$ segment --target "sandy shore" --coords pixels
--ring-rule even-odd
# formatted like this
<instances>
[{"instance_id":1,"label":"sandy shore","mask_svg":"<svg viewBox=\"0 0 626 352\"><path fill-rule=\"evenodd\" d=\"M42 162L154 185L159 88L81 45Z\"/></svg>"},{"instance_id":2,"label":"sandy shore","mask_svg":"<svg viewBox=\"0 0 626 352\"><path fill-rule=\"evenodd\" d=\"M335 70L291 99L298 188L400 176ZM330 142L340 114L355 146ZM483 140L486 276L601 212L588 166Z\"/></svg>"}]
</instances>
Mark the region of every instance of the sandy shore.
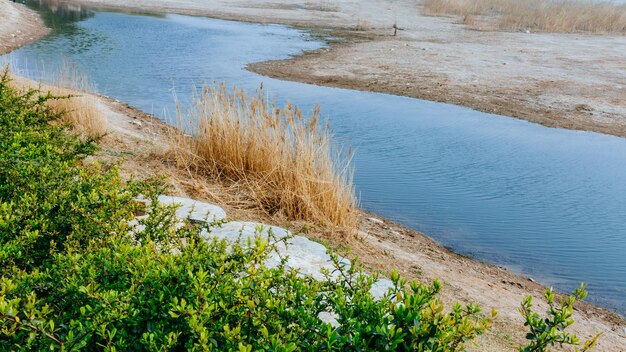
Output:
<instances>
[{"instance_id":1,"label":"sandy shore","mask_svg":"<svg viewBox=\"0 0 626 352\"><path fill-rule=\"evenodd\" d=\"M493 265L477 262L449 251L424 235L385 220L376 219L375 215L362 213L360 217L359 240L344 240L336 238L326 229L313 227L307 236L330 242L333 246L350 248L370 270L388 273L390 269L397 268L408 278L423 280L441 279L445 285L443 297L448 304L455 301L478 302L487 310L495 308L499 313L492 330L477 340L477 345L468 347L473 351L498 351L513 350L524 338L521 318L518 312L519 303L526 294L533 294L540 303L544 287L530 280ZM236 219L266 222L296 230L304 225L264 214L257 209L243 206L242 196L226 185L216 183L177 167L164 152L169 126L150 116L126 105L104 97L98 97L97 107L107 119L110 133L102 142L102 152L97 158L110 162L120 162L123 172L127 175L147 176L155 174L167 175L175 194L218 203ZM586 304L580 304L575 315L576 323L572 330L584 338L602 332L599 349L603 351L624 351L626 344L626 319L600 308ZM218 14L200 11L200 1L189 0L164 4L161 10L202 14ZM331 26L334 22L338 26L349 17L337 19L333 10L318 10L321 19L317 24ZM299 9L258 10L262 12L283 14L286 19ZM213 6L229 5L232 12L241 3L229 2L211 2ZM336 47L329 52L353 45L373 44L381 43L381 39ZM9 26L0 26L0 39L15 29ZM15 5L0 0L0 17L6 9ZM175 5L197 7L193 9L177 10ZM33 16L30 12L21 10L23 16ZM305 13L311 13L312 9L300 9ZM224 10L220 17L230 17ZM369 66L364 66L362 70L367 71ZM243 14L253 11L248 8ZM541 310L545 305L539 304Z\"/></svg>"},{"instance_id":2,"label":"sandy shore","mask_svg":"<svg viewBox=\"0 0 626 352\"><path fill-rule=\"evenodd\" d=\"M338 42L330 48L313 52L295 59L250 65L252 70L276 78L355 89L390 93L467 106L479 110L528 120L552 127L593 131L626 137L626 36L607 36L576 34L549 34L482 31L457 24L458 19L422 16L419 4L411 0L332 0L300 0L259 2L248 0L223 0L207 2L200 0L139 0L131 3L120 0L80 0L84 3L108 7L172 12L258 22L282 23L307 28L330 29L330 34L344 36L345 40ZM403 29L393 36L393 24Z\"/></svg>"},{"instance_id":3,"label":"sandy shore","mask_svg":"<svg viewBox=\"0 0 626 352\"><path fill-rule=\"evenodd\" d=\"M0 0L0 54L4 54L24 45L34 41L50 31L44 27L43 22L37 13L29 10L26 6L19 4L10 2L6 0Z\"/></svg>"}]
</instances>

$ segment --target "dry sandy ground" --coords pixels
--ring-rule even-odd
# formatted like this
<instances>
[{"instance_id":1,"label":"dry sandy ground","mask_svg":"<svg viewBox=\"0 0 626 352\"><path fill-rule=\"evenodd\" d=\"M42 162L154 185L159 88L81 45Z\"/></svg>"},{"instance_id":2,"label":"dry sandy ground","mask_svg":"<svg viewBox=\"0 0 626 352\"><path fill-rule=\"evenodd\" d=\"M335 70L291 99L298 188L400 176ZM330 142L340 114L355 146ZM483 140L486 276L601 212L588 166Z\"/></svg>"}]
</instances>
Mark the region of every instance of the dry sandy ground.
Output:
<instances>
[{"instance_id":1,"label":"dry sandy ground","mask_svg":"<svg viewBox=\"0 0 626 352\"><path fill-rule=\"evenodd\" d=\"M474 261L451 252L423 235L387 221L372 219L374 215L362 213L358 240L347 240L337 237L327 229L315 227L308 223L309 230L306 235L313 238L326 241L339 248L349 247L370 270L388 273L391 268L398 268L405 277L429 281L438 276L445 284L444 299L449 305L452 301L478 302L487 310L495 308L500 312L491 331L477 340L477 345L469 346L471 351L502 351L513 350L524 338L521 318L517 311L521 299L528 294L533 294L540 303L543 287L526 278L518 276L502 268ZM172 129L149 115L107 98L99 97L97 105L108 121L109 133L102 142L102 150L97 158L110 162L121 162L125 175L150 176L156 173L167 176L172 185L172 193L218 203L235 219L261 221L297 230L305 224L290 222L276 216L271 216L249 206L245 195L232 187L198 175L178 167L168 155L167 137ZM599 351L626 351L626 321L619 316L586 304L580 304L575 316L577 322L572 329L584 338L602 332ZM540 304L539 311L546 307ZM190 4L181 0L180 4Z\"/></svg>"},{"instance_id":2,"label":"dry sandy ground","mask_svg":"<svg viewBox=\"0 0 626 352\"><path fill-rule=\"evenodd\" d=\"M10 2L6 0L0 0L0 54L8 52L35 40L49 31L45 28L41 19L37 14L29 10L23 5Z\"/></svg>"},{"instance_id":3,"label":"dry sandy ground","mask_svg":"<svg viewBox=\"0 0 626 352\"><path fill-rule=\"evenodd\" d=\"M479 110L523 119L554 127L595 131L625 137L626 133L626 36L610 36L495 32L466 27L456 23L459 19L421 16L418 0L299 0L267 1L237 0L139 0L131 2L123 0L80 0L80 2L112 7L174 12L260 22L284 23L309 28L332 29L331 34L343 35L345 39L326 49L290 60L251 65L252 70L274 77L317 84L391 93L468 106ZM394 37L392 28L394 24L403 29Z\"/></svg>"}]
</instances>

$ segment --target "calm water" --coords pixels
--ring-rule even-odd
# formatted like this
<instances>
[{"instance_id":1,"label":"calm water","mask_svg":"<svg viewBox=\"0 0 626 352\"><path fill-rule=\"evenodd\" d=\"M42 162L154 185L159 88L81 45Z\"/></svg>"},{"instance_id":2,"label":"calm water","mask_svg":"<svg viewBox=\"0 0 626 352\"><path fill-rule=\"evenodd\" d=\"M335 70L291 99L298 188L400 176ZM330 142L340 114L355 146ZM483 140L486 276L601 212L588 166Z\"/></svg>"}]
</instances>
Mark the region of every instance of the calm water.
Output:
<instances>
[{"instance_id":1,"label":"calm water","mask_svg":"<svg viewBox=\"0 0 626 352\"><path fill-rule=\"evenodd\" d=\"M356 184L364 208L424 232L455 250L482 260L501 264L567 292L583 281L588 282L591 301L626 314L626 139L591 133L552 129L509 118L481 113L460 107L388 95L314 86L271 79L246 71L245 64L269 59L282 58L324 45L304 32L282 26L251 24L173 15L159 17L58 9L55 13L45 12L47 21L55 28L51 35L8 56L18 69L36 76L40 67L51 71L67 62L75 64L87 74L100 92L162 117L173 110L172 89L183 100L201 82L221 81L252 91L262 82L279 103L290 100L309 110L313 104L320 104L324 115L329 119L338 139L355 148Z\"/></svg>"}]
</instances>

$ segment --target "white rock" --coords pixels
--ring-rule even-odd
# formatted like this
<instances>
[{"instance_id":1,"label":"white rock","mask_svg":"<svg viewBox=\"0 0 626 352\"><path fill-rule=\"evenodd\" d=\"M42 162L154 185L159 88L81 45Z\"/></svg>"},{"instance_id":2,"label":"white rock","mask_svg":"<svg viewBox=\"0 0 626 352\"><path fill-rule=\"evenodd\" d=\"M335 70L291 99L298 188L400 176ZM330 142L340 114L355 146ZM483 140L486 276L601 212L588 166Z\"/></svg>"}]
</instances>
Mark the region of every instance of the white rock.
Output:
<instances>
[{"instance_id":1,"label":"white rock","mask_svg":"<svg viewBox=\"0 0 626 352\"><path fill-rule=\"evenodd\" d=\"M322 273L322 267L330 272L332 277L336 277L339 273L332 273L334 269L330 256L327 252L327 248L320 244L301 236L296 236L288 241L288 245L283 255L288 257L287 266L298 270L301 274L310 276L317 280L321 280L326 279ZM349 267L351 263L346 259L341 259L340 264Z\"/></svg>"},{"instance_id":2,"label":"white rock","mask_svg":"<svg viewBox=\"0 0 626 352\"><path fill-rule=\"evenodd\" d=\"M239 242L243 245L247 245L248 241L252 242L257 234L261 235L263 239L276 244L276 252L271 253L266 264L269 268L278 266L282 257L289 257L286 266L290 268L298 269L302 275L310 275L318 279L323 279L320 270L331 258L326 254L326 248L322 245L309 240L301 236L296 236L288 240L287 246L279 240L291 235L291 233L283 228L251 222L243 222L233 221L211 229L211 233L203 229L201 236L208 239L212 237L225 240L231 243Z\"/></svg>"},{"instance_id":3,"label":"white rock","mask_svg":"<svg viewBox=\"0 0 626 352\"><path fill-rule=\"evenodd\" d=\"M336 328L340 326L341 325L337 322L339 317L336 313L326 312L321 312L318 314L318 318L322 321L331 325L331 326Z\"/></svg>"},{"instance_id":4,"label":"white rock","mask_svg":"<svg viewBox=\"0 0 626 352\"><path fill-rule=\"evenodd\" d=\"M139 194L138 196L133 199L136 201L141 202L145 204L147 204L149 203L149 199L144 195L143 194Z\"/></svg>"},{"instance_id":5,"label":"white rock","mask_svg":"<svg viewBox=\"0 0 626 352\"><path fill-rule=\"evenodd\" d=\"M287 229L274 226L252 222L245 222L234 221L210 228L210 231L203 229L200 235L207 240L215 238L232 243L238 242L245 246L252 242L257 234L265 240L276 246L275 251L269 255L266 265L271 268L279 265L282 258L287 258L285 267L296 269L301 275L310 276L318 281L326 278L322 273L323 269L328 270L335 279L339 274L333 271L334 267L326 247L303 236L294 236L286 240L286 245L281 240L292 235ZM158 201L162 204L173 204L179 206L176 211L176 216L182 219L190 219L197 222L223 220L226 216L225 210L215 205L186 198L169 196L159 196ZM384 279L374 283L370 292L373 296L379 299L384 296L392 285L391 281ZM142 227L136 219L130 222L132 232L143 231ZM340 258L340 264L348 268L351 264L348 259ZM381 219L369 218L369 220L380 224L384 223ZM140 196L137 201L145 201L145 198Z\"/></svg>"},{"instance_id":6,"label":"white rock","mask_svg":"<svg viewBox=\"0 0 626 352\"><path fill-rule=\"evenodd\" d=\"M380 219L372 217L368 218L369 221L379 224L384 224L384 221Z\"/></svg>"},{"instance_id":7,"label":"white rock","mask_svg":"<svg viewBox=\"0 0 626 352\"><path fill-rule=\"evenodd\" d=\"M128 222L129 227L130 229L128 233L133 234L144 231L146 226L141 224L140 225L139 220L147 218L147 214L143 216L138 216L134 219Z\"/></svg>"},{"instance_id":8,"label":"white rock","mask_svg":"<svg viewBox=\"0 0 626 352\"><path fill-rule=\"evenodd\" d=\"M373 297L377 299L381 299L389 290L389 289L394 287L393 283L390 280L386 279L380 279L373 284L370 293Z\"/></svg>"},{"instance_id":9,"label":"white rock","mask_svg":"<svg viewBox=\"0 0 626 352\"><path fill-rule=\"evenodd\" d=\"M158 199L159 203L168 205L172 204L179 205L176 211L176 216L182 219L188 218L193 221L200 222L209 221L209 222L221 220L226 217L225 211L219 206L186 198L169 196L159 196Z\"/></svg>"},{"instance_id":10,"label":"white rock","mask_svg":"<svg viewBox=\"0 0 626 352\"><path fill-rule=\"evenodd\" d=\"M334 267L327 249L324 245L310 240L302 236L295 236L287 240L286 246L281 242L276 244L276 251L269 255L266 265L271 268L277 267L280 263L281 258L287 257L286 267L296 269L302 275L311 277L317 280L325 280L322 269L328 270L333 278L337 278L340 273L334 272ZM200 236L206 239L216 238L225 240L230 243L238 242L244 245L252 242L258 233L264 239L272 243L291 235L289 231L279 227L250 222L243 222L233 221L211 229L211 233L203 229ZM382 298L393 285L389 279L381 279L374 283L370 292L377 299ZM348 268L351 264L348 259L340 258L340 264ZM270 240L270 230L273 236Z\"/></svg>"},{"instance_id":11,"label":"white rock","mask_svg":"<svg viewBox=\"0 0 626 352\"><path fill-rule=\"evenodd\" d=\"M247 222L233 221L224 224L219 227L212 227L210 233L205 230L200 235L204 237L216 237L220 239L224 239L231 243L241 240L243 244L247 242L248 238L253 239L257 233L257 230L261 230L259 234L263 236L264 239L268 239L270 232L275 239L280 239L290 235L289 231L282 228L253 222Z\"/></svg>"},{"instance_id":12,"label":"white rock","mask_svg":"<svg viewBox=\"0 0 626 352\"><path fill-rule=\"evenodd\" d=\"M266 264L269 267L275 267L279 265L281 258L287 257L286 267L298 270L300 274L312 277L317 280L323 280L322 268L332 271L334 268L332 264L330 256L327 252L326 247L319 243L310 240L302 236L295 236L287 240L287 245L281 242L276 244L276 251L270 255ZM231 243L238 242L246 246L248 241L252 242L257 233L261 235L264 239L272 243L291 235L289 231L279 227L250 222L243 222L233 221L211 229L211 232L204 230L200 233L202 237L208 239L215 237L219 239L223 239ZM342 265L350 266L350 261L346 259L341 259ZM273 237L269 239L270 230Z\"/></svg>"}]
</instances>

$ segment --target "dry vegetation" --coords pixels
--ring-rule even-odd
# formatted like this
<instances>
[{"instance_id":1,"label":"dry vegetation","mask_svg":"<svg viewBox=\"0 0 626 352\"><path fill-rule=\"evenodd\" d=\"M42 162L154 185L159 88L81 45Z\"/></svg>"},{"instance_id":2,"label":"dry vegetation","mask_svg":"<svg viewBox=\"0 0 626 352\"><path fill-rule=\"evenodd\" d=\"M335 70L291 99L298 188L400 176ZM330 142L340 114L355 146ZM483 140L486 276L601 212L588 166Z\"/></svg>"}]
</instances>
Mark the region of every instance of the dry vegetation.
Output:
<instances>
[{"instance_id":1,"label":"dry vegetation","mask_svg":"<svg viewBox=\"0 0 626 352\"><path fill-rule=\"evenodd\" d=\"M255 98L249 98L241 91L236 90L231 94L223 87L205 87L195 97L191 108L183 114L179 111L179 128L189 131L190 135L174 133L172 150L179 166L240 185L250 194L258 206L269 214L281 214L293 220L306 220L352 230L356 227L356 203L352 182L352 171L349 157L332 145L328 126L319 124L319 111L315 110L311 117L304 117L298 108L290 104L282 108L278 108L266 100L261 89Z\"/></svg>"},{"instance_id":2,"label":"dry vegetation","mask_svg":"<svg viewBox=\"0 0 626 352\"><path fill-rule=\"evenodd\" d=\"M424 0L424 13L434 15L458 15L462 17L465 24L473 25L475 16L482 16L497 17L497 25L499 29L512 30L531 30L567 33L580 32L626 34L626 4L618 4L610 2L597 2L577 0L437 0Z\"/></svg>"},{"instance_id":3,"label":"dry vegetation","mask_svg":"<svg viewBox=\"0 0 626 352\"><path fill-rule=\"evenodd\" d=\"M179 111L179 129L169 129L169 143L159 143L158 151L152 151L153 157L173 158L179 168L194 172L194 178L198 175L215 177L233 189L244 193L254 202L254 206L263 210L270 215L280 215L292 220L304 220L332 226L344 232L354 232L356 227L356 199L352 184L352 170L348 153L333 147L328 126L319 123L319 112L316 108L311 117L304 117L298 108L290 104L283 108L276 108L264 98L262 88L256 98L247 98L241 90L229 95L224 87L216 88L205 87L200 94L196 94L191 108L183 113ZM46 80L54 82L54 86L39 84L37 88L35 82L15 77L13 84L22 89L35 88L58 97L47 103L55 109L66 112L65 119L75 130L89 136L101 136L107 132L107 119L99 108L98 97L87 92L94 91L86 78L75 69L67 65L58 74L46 76Z\"/></svg>"},{"instance_id":4,"label":"dry vegetation","mask_svg":"<svg viewBox=\"0 0 626 352\"><path fill-rule=\"evenodd\" d=\"M59 99L52 100L47 104L57 111L61 111L66 112L63 119L67 122L79 133L94 137L101 136L107 132L107 121L100 111L97 107L97 100L94 96L88 95L75 95L75 92L61 88L55 88L50 91L53 95L63 97Z\"/></svg>"},{"instance_id":5,"label":"dry vegetation","mask_svg":"<svg viewBox=\"0 0 626 352\"><path fill-rule=\"evenodd\" d=\"M79 73L74 69L69 69L66 67L50 79L53 85L46 85L41 83L37 85L32 81L21 78L15 77L11 83L16 87L22 89L36 88L44 93L49 93L58 98L47 101L48 105L58 112L64 112L64 121L70 124L74 130L82 134L93 137L104 135L107 131L107 120L98 107L97 97L88 93L92 91L91 86L85 76Z\"/></svg>"}]
</instances>

